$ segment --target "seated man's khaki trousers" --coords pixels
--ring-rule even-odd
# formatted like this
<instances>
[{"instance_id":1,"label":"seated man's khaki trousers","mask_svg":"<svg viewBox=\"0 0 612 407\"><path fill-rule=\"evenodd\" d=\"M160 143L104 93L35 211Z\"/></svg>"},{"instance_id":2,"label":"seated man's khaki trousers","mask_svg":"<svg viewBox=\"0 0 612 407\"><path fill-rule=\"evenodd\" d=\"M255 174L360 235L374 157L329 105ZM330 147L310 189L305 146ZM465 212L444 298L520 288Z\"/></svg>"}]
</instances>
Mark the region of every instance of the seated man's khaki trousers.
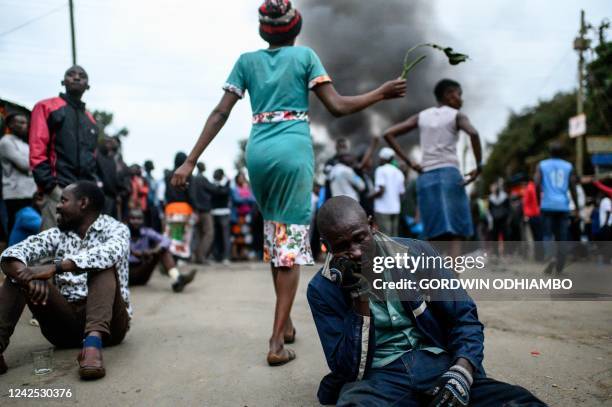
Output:
<instances>
[{"instance_id":1,"label":"seated man's khaki trousers","mask_svg":"<svg viewBox=\"0 0 612 407\"><path fill-rule=\"evenodd\" d=\"M121 296L115 268L88 272L88 296L86 300L75 302L68 302L53 284L49 283L49 294L46 305L34 305L28 299L27 292L7 277L0 289L0 355L7 347L11 336L26 304L39 323L42 333L46 339L58 348L73 348L80 347L87 332L96 331L103 333L103 342L106 347L118 344L123 340L129 328L129 318L124 300Z\"/></svg>"}]
</instances>

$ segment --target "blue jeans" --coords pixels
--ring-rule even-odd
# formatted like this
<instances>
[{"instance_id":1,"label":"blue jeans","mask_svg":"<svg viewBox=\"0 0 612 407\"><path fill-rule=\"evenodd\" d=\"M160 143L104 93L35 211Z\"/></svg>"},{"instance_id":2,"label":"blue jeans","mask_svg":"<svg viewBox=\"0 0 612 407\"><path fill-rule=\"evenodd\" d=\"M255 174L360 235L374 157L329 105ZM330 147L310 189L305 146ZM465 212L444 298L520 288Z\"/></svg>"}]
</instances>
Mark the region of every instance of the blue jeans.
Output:
<instances>
[{"instance_id":1,"label":"blue jeans","mask_svg":"<svg viewBox=\"0 0 612 407\"><path fill-rule=\"evenodd\" d=\"M363 380L346 384L342 389L336 407L347 406L393 406L412 407L427 406L432 398L424 393L433 386L439 378L454 362L447 353L437 355L423 350L407 352L402 357L382 368L370 369ZM532 407L545 405L526 389L487 378L475 378L470 393L470 406L484 407L488 406L495 407Z\"/></svg>"},{"instance_id":2,"label":"blue jeans","mask_svg":"<svg viewBox=\"0 0 612 407\"><path fill-rule=\"evenodd\" d=\"M545 244L546 258L549 261L554 255L556 262L556 271L561 272L565 263L566 253L568 249L568 245L567 243L569 231L569 212L541 211L543 240L548 243ZM557 243L552 242L557 241Z\"/></svg>"}]
</instances>

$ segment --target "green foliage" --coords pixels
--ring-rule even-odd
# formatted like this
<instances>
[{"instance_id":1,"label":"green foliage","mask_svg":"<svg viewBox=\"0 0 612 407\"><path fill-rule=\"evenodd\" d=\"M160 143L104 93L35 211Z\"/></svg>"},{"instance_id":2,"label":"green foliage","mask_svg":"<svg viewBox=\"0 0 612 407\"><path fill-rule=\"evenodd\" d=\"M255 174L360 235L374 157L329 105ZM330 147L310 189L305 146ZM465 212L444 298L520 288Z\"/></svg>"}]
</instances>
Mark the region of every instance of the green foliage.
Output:
<instances>
[{"instance_id":1,"label":"green foliage","mask_svg":"<svg viewBox=\"0 0 612 407\"><path fill-rule=\"evenodd\" d=\"M540 102L537 106L526 109L519 113L513 113L510 117L506 126L499 135L496 143L491 146L491 151L483 171L482 181L485 185L489 185L499 177L507 178L514 174L521 172L532 175L534 163L547 156L547 146L549 142L555 139L561 140L569 150L573 151L573 146L567 134L568 121L571 116L575 115L576 103L576 93L559 93L550 100Z\"/></svg>"},{"instance_id":2,"label":"green foliage","mask_svg":"<svg viewBox=\"0 0 612 407\"><path fill-rule=\"evenodd\" d=\"M470 59L468 55L455 52L452 47L446 47L431 43L427 43L414 46L407 51L404 58L403 66L403 70L400 76L402 79L406 79L408 73L417 65L427 57L424 54L411 61L409 59L410 54L417 49L421 47L430 47L438 50L443 52L448 59L449 64L453 65L457 65Z\"/></svg>"},{"instance_id":3,"label":"green foliage","mask_svg":"<svg viewBox=\"0 0 612 407\"><path fill-rule=\"evenodd\" d=\"M612 135L612 42L607 42L595 48L597 59L588 65L587 70L586 98L585 109L588 118L587 123L588 129L588 133L594 135Z\"/></svg>"},{"instance_id":4,"label":"green foliage","mask_svg":"<svg viewBox=\"0 0 612 407\"><path fill-rule=\"evenodd\" d=\"M123 127L117 131L112 133L107 132L107 128L113 123L113 113L101 110L94 110L92 114L98 126L99 130L99 140L105 136L118 137L125 137L129 134L129 130L125 127Z\"/></svg>"},{"instance_id":5,"label":"green foliage","mask_svg":"<svg viewBox=\"0 0 612 407\"><path fill-rule=\"evenodd\" d=\"M488 190L488 186L499 177L506 178L521 172L532 176L535 164L548 156L547 148L550 141L558 140L564 145L570 160L575 161L575 142L568 137L568 119L576 114L576 92L556 94L552 99L540 102L535 106L527 108L519 113L512 113L506 125L499 135L496 143L486 146L491 150L483 171L480 187L482 192ZM587 129L589 135L611 135L612 105L612 43L608 42L596 48L597 58L587 66L587 76L585 110L587 117Z\"/></svg>"}]
</instances>

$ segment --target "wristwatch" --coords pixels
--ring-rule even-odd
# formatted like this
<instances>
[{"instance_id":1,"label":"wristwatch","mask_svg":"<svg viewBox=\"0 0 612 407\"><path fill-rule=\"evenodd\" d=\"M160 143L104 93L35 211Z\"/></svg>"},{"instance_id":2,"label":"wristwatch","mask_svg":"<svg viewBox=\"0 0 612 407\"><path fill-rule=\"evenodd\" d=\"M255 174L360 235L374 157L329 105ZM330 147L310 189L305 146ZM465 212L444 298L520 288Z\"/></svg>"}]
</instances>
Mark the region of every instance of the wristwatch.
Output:
<instances>
[{"instance_id":1,"label":"wristwatch","mask_svg":"<svg viewBox=\"0 0 612 407\"><path fill-rule=\"evenodd\" d=\"M54 260L55 268L55 274L59 274L63 273L62 265L62 261L64 260L58 258Z\"/></svg>"}]
</instances>

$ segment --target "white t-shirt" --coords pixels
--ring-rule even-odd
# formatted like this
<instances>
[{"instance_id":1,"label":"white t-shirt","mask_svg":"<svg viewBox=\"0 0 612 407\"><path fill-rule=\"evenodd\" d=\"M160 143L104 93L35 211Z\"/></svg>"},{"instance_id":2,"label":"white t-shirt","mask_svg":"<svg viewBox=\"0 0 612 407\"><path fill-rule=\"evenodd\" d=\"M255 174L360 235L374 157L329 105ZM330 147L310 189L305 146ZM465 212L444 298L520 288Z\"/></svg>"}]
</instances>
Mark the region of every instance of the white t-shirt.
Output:
<instances>
[{"instance_id":1,"label":"white t-shirt","mask_svg":"<svg viewBox=\"0 0 612 407\"><path fill-rule=\"evenodd\" d=\"M605 197L600 201L599 210L599 217L600 227L606 226L604 224L604 223L606 219L606 216L608 212L612 212L612 201L609 197ZM608 217L608 221L607 225L612 226L612 214Z\"/></svg>"},{"instance_id":2,"label":"white t-shirt","mask_svg":"<svg viewBox=\"0 0 612 407\"><path fill-rule=\"evenodd\" d=\"M396 167L390 164L385 164L377 168L375 172L375 186L378 191L380 186L384 186L384 193L375 199L374 206L374 211L381 214L400 214L400 195L405 192L405 179L403 173Z\"/></svg>"},{"instance_id":3,"label":"white t-shirt","mask_svg":"<svg viewBox=\"0 0 612 407\"><path fill-rule=\"evenodd\" d=\"M329 174L330 186L332 197L341 196L348 196L359 202L359 192L362 192L366 187L365 183L355 172L352 168L342 163L337 163L332 169Z\"/></svg>"}]
</instances>

